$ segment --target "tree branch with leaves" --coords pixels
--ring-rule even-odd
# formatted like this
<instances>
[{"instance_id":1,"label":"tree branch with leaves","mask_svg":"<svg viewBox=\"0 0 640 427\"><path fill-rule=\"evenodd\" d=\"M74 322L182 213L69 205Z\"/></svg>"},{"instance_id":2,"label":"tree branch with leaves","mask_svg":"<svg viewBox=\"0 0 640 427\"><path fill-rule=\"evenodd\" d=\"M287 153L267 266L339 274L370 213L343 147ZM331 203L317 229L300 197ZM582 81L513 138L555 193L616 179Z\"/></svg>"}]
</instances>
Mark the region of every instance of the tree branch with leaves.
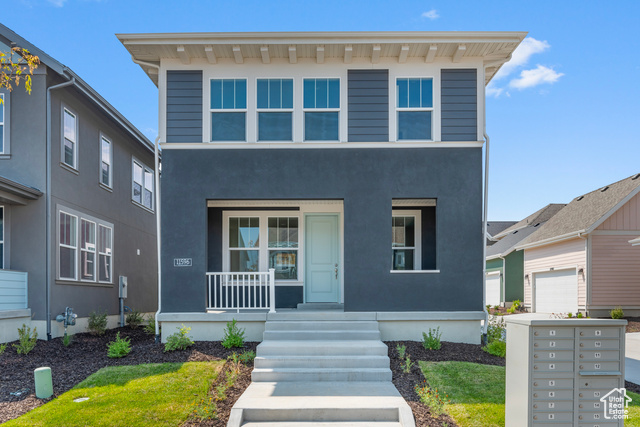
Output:
<instances>
[{"instance_id":1,"label":"tree branch with leaves","mask_svg":"<svg viewBox=\"0 0 640 427\"><path fill-rule=\"evenodd\" d=\"M40 63L39 58L31 53L26 49L15 46L10 48L9 52L0 52L0 88L6 88L10 92L23 81L27 93L31 95L32 85L32 79L33 71L37 68ZM2 103L2 99L0 96L0 103Z\"/></svg>"}]
</instances>

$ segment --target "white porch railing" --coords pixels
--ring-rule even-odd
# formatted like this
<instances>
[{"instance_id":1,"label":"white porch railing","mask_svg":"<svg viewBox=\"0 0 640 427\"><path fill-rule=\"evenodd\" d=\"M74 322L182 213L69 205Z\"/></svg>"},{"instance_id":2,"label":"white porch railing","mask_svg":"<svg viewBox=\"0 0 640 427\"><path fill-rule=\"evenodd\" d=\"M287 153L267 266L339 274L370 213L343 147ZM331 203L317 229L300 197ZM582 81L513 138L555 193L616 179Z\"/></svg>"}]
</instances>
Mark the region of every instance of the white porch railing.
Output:
<instances>
[{"instance_id":1,"label":"white porch railing","mask_svg":"<svg viewBox=\"0 0 640 427\"><path fill-rule=\"evenodd\" d=\"M28 308L28 275L26 272L22 272L0 269L0 310L5 310L24 309Z\"/></svg>"},{"instance_id":2,"label":"white porch railing","mask_svg":"<svg viewBox=\"0 0 640 427\"><path fill-rule=\"evenodd\" d=\"M238 313L240 309L269 309L269 312L275 312L275 288L274 269L269 269L268 272L210 272L206 273L208 281L208 304L207 309L237 310Z\"/></svg>"}]
</instances>

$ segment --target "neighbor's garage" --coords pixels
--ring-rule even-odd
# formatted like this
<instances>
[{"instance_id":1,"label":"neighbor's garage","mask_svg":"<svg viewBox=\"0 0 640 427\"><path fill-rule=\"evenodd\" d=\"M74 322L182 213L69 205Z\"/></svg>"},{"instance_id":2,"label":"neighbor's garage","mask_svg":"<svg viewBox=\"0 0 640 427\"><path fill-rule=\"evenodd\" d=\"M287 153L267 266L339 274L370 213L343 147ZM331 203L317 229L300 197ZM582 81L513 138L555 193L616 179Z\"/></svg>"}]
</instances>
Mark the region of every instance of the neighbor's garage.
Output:
<instances>
[{"instance_id":1,"label":"neighbor's garage","mask_svg":"<svg viewBox=\"0 0 640 427\"><path fill-rule=\"evenodd\" d=\"M578 282L575 268L567 270L552 271L533 274L534 280L534 311L544 313L576 313L578 310Z\"/></svg>"},{"instance_id":2,"label":"neighbor's garage","mask_svg":"<svg viewBox=\"0 0 640 427\"><path fill-rule=\"evenodd\" d=\"M500 278L501 276L499 272L493 272L491 273L487 273L486 280L486 305L490 305L493 306L501 304L501 282Z\"/></svg>"}]
</instances>

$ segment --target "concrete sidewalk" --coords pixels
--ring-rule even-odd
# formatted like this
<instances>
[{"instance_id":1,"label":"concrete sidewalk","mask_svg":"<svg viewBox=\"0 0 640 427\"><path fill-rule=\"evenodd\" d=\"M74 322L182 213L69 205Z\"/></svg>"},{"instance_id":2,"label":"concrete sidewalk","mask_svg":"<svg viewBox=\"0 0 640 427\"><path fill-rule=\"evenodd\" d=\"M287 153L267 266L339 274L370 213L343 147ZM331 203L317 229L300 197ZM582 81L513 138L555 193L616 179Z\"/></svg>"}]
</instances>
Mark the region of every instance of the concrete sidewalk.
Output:
<instances>
[{"instance_id":1,"label":"concrete sidewalk","mask_svg":"<svg viewBox=\"0 0 640 427\"><path fill-rule=\"evenodd\" d=\"M640 332L635 333L625 333L626 340L625 353L625 380L636 384L640 384Z\"/></svg>"}]
</instances>

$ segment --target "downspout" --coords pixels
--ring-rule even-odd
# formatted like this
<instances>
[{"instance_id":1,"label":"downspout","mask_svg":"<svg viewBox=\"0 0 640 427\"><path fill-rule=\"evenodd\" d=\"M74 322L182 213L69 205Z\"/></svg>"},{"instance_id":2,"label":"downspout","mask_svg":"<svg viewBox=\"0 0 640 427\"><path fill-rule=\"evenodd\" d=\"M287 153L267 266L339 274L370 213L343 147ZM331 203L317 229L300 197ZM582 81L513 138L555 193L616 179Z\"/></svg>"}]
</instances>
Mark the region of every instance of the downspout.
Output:
<instances>
[{"instance_id":1,"label":"downspout","mask_svg":"<svg viewBox=\"0 0 640 427\"><path fill-rule=\"evenodd\" d=\"M585 240L585 266L583 267L583 271L585 286L585 314L587 311L587 307L590 302L590 291L588 281L589 276L588 273L588 267L590 264L590 259L589 242L588 235L585 237L583 232L578 232L578 237ZM576 277L579 281L579 272L580 271L576 271ZM577 269L579 270L579 265Z\"/></svg>"},{"instance_id":2,"label":"downspout","mask_svg":"<svg viewBox=\"0 0 640 427\"><path fill-rule=\"evenodd\" d=\"M51 278L50 276L52 269L51 238L51 194L52 152L51 147L52 143L51 128L51 91L60 88L75 84L75 77L70 79L66 74L66 68L64 77L70 80L47 88L46 105L46 197L46 213L45 236L46 267L45 271L46 283L46 328L47 340L51 340Z\"/></svg>"},{"instance_id":3,"label":"downspout","mask_svg":"<svg viewBox=\"0 0 640 427\"><path fill-rule=\"evenodd\" d=\"M488 204L489 165L489 159L490 139L486 131L486 91L483 99L484 103L483 114L483 136L485 140L485 170L484 183L483 206L483 263L483 310L485 319L482 332L482 341L485 345L487 342L487 334L489 319L489 314L486 305L486 244L487 226ZM483 67L483 81L485 81L485 76L487 68L508 62L511 58L511 54L504 60L495 61L485 64Z\"/></svg>"},{"instance_id":4,"label":"downspout","mask_svg":"<svg viewBox=\"0 0 640 427\"><path fill-rule=\"evenodd\" d=\"M159 161L159 145L160 135L155 140L155 148L154 152L155 168L156 198L156 229L157 251L157 270L158 292L158 309L155 316L155 342L159 344L161 340L160 333L160 327L158 317L161 312L161 245L160 232L161 228L160 219L160 184Z\"/></svg>"}]
</instances>

